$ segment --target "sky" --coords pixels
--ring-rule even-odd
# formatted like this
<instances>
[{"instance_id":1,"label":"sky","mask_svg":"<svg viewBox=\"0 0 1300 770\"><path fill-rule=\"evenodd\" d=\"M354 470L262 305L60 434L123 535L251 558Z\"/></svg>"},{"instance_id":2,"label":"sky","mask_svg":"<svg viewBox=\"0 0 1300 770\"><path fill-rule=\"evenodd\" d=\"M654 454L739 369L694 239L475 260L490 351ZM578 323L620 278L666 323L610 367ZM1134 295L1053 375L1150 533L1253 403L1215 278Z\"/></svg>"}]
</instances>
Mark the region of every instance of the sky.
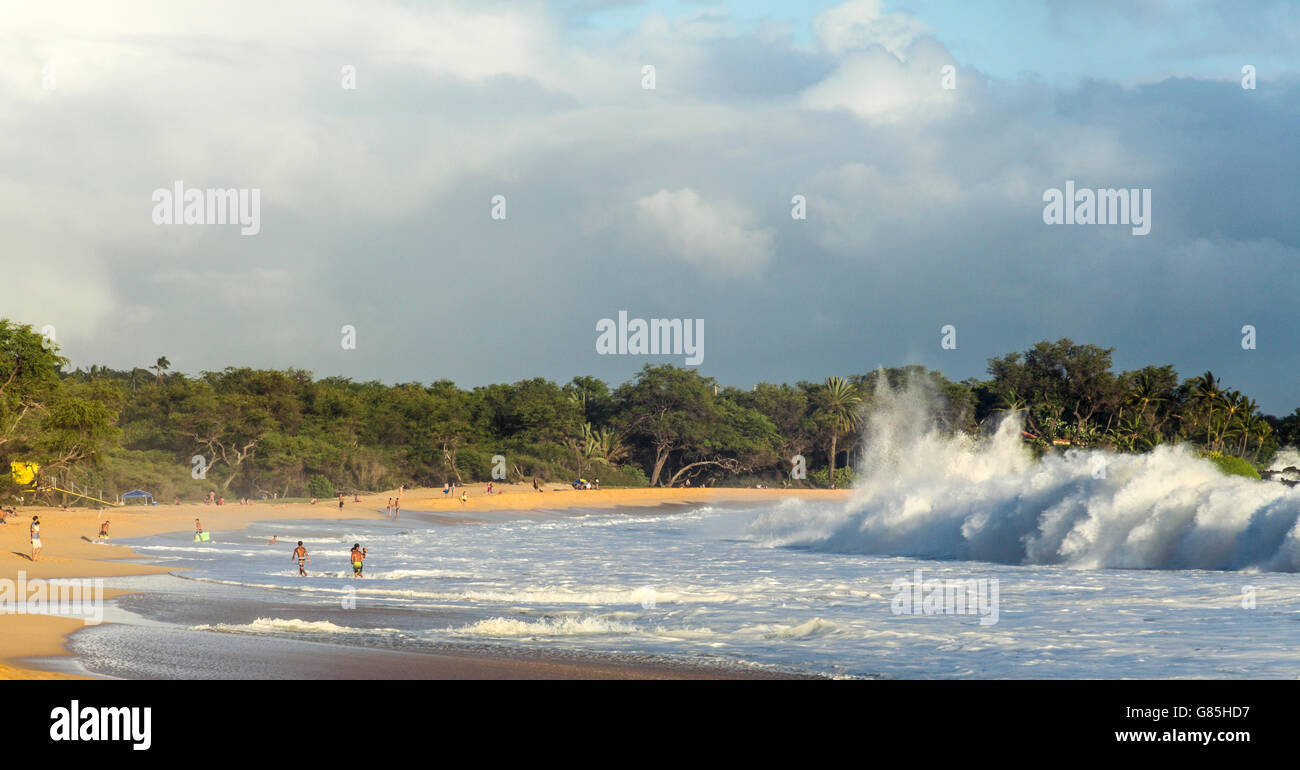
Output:
<instances>
[{"instance_id":1,"label":"sky","mask_svg":"<svg viewBox=\"0 0 1300 770\"><path fill-rule=\"evenodd\" d=\"M1300 408L1300 217L1296 217L1300 138L1300 3L1148 0L745 2L558 0L554 2L141 2L129 4L0 2L0 316L49 330L74 366L148 367L161 355L186 374L232 366L311 369L316 375L391 382L453 380L463 386L590 374L621 383L647 363L684 365L686 355L600 355L596 327L605 318L701 319L704 335L700 372L726 385L812 380L916 363L958 379L986 376L986 359L1061 337L1114 348L1117 370L1172 363L1184 377L1210 370L1278 416ZM1047 225L1043 196L1071 180L1077 188L1151 190L1150 233L1136 236L1126 224ZM183 188L259 191L259 232L245 236L238 225L159 223L155 192Z\"/></svg>"}]
</instances>

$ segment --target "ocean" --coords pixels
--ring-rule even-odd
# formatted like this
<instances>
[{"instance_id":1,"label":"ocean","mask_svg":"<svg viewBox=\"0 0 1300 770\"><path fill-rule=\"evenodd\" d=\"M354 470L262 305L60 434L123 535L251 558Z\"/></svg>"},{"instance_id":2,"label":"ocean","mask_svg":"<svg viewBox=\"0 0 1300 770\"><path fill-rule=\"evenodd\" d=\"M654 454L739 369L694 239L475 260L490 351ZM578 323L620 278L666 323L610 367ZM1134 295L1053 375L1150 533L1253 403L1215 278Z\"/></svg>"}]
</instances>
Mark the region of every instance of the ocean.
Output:
<instances>
[{"instance_id":1,"label":"ocean","mask_svg":"<svg viewBox=\"0 0 1300 770\"><path fill-rule=\"evenodd\" d=\"M70 645L91 672L130 677L314 676L355 650L477 651L657 661L846 678L1295 678L1300 672L1294 641L1300 633L1300 488L1224 475L1185 447L1162 447L1142 455L1080 449L1031 460L1012 418L986 438L944 435L926 416L923 401L904 396L873 416L858 466L862 477L848 501L788 500L770 506L538 511L531 518L485 513L471 523L448 525L428 513L405 511L401 522L275 522L213 535L212 543L194 544L189 532L124 542L174 569L171 575L113 582L140 591L119 600L111 623L79 632ZM270 640L299 645L310 666L259 668L257 651ZM369 548L365 580L352 580L347 556L353 542ZM313 557L309 578L299 578L289 552L301 539Z\"/></svg>"}]
</instances>

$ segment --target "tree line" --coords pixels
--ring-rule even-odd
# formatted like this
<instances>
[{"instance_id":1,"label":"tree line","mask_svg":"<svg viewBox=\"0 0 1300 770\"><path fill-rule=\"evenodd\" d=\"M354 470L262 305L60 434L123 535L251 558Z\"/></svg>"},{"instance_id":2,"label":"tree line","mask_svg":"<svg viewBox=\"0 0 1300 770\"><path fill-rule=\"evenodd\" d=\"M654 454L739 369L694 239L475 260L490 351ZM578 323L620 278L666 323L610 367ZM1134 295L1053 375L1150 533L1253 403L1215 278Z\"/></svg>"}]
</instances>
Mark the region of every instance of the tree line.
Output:
<instances>
[{"instance_id":1,"label":"tree line","mask_svg":"<svg viewBox=\"0 0 1300 770\"><path fill-rule=\"evenodd\" d=\"M586 375L562 385L542 378L464 389L450 382L382 384L331 377L317 379L304 370L226 369L192 376L171 372L167 359L125 371L99 367L70 370L66 359L30 327L0 320L0 461L39 461L46 475L117 493L140 487L163 499L199 499L210 491L226 497L302 497L496 479L558 481L599 477L602 486L744 485L848 486L864 422L881 376L893 388L920 381L939 398L938 422L947 431L977 432L1010 413L1022 415L1025 441L1041 453L1063 447L1103 447L1126 452L1144 452L1161 444L1187 442L1209 451L1266 464L1279 446L1296 443L1300 410L1283 419L1262 415L1253 400L1225 386L1210 372L1181 381L1171 365L1113 372L1110 349L1058 340L989 360L989 379L953 382L936 371L913 365L790 385L760 382L749 389L726 387L692 369L647 365L630 381L614 386ZM0 496L20 494L5 475Z\"/></svg>"}]
</instances>

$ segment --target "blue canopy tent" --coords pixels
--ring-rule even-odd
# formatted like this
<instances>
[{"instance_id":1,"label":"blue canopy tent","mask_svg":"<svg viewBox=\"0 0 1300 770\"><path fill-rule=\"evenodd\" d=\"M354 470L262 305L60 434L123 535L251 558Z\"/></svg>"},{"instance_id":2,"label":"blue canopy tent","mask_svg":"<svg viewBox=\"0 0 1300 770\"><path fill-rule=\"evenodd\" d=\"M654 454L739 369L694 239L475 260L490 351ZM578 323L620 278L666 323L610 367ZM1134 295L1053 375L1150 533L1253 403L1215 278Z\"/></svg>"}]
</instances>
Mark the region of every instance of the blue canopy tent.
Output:
<instances>
[{"instance_id":1,"label":"blue canopy tent","mask_svg":"<svg viewBox=\"0 0 1300 770\"><path fill-rule=\"evenodd\" d=\"M136 489L121 495L122 504L126 504L133 500L140 500L143 504L157 505L152 494L142 490Z\"/></svg>"}]
</instances>

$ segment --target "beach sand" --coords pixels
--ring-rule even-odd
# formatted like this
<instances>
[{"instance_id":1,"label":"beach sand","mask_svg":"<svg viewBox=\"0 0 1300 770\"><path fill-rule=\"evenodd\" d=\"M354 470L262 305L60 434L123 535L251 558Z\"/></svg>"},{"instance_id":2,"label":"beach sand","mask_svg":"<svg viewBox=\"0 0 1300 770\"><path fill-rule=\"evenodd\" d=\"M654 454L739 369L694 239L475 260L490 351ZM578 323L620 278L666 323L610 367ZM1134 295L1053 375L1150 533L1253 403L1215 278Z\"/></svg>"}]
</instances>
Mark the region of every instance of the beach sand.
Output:
<instances>
[{"instance_id":1,"label":"beach sand","mask_svg":"<svg viewBox=\"0 0 1300 770\"><path fill-rule=\"evenodd\" d=\"M129 547L94 543L101 521L108 518L114 540L193 530L196 517L208 531L237 530L260 521L383 518L386 502L397 490L363 496L357 504L349 495L341 512L335 499L323 499L314 504L264 501L251 504L128 506L102 510L26 507L0 527L0 579L17 580L20 570L29 579L112 577L165 573L168 568L131 561L137 556ZM793 496L814 499L845 499L848 491L704 488L575 490L548 484L540 494L528 484L494 484L495 494L486 495L486 483L458 486L455 496L444 495L441 488L408 490L401 495L402 515L441 524L483 523L487 512L509 512L509 517L553 516L561 510L687 504L770 502ZM421 655L417 662L408 652L373 656L374 675L415 665L410 678L730 678L740 674L655 664L554 661L477 655ZM78 679L70 674L41 671L13 663L18 659L66 657L65 638L84 625L80 619L0 613L0 679ZM44 548L39 562L31 562L27 527L33 515L40 516ZM354 668L347 673L358 678L372 675ZM458 500L462 489L470 494L467 503ZM106 599L117 594L107 590Z\"/></svg>"}]
</instances>

